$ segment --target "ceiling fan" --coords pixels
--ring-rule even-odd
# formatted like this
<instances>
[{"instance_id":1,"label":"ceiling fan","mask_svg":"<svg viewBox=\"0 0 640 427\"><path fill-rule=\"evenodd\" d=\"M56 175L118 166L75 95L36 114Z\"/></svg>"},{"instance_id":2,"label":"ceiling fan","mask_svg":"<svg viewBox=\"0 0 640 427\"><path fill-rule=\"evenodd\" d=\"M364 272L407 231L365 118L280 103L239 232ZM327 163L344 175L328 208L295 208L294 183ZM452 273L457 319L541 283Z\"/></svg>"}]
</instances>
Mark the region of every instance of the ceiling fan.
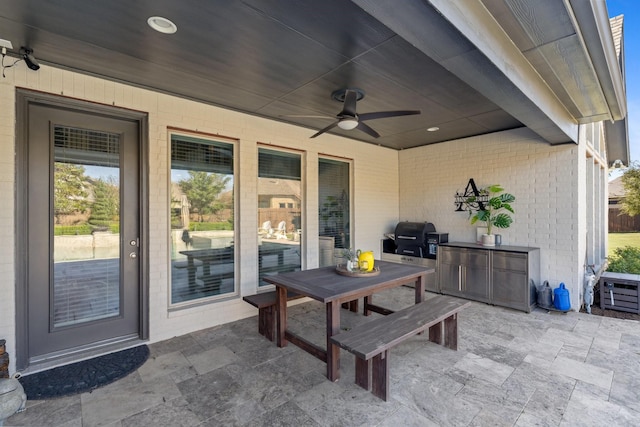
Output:
<instances>
[{"instance_id":1,"label":"ceiling fan","mask_svg":"<svg viewBox=\"0 0 640 427\"><path fill-rule=\"evenodd\" d=\"M364 91L357 89L342 89L332 92L332 98L343 103L342 111L335 116L336 120L331 124L316 133L310 137L314 138L332 129L337 126L344 130L358 129L375 138L379 138L380 134L363 122L383 118L421 114L420 110L383 111L358 114L356 111L356 102L364 97ZM290 115L286 117L325 118L335 118L328 116L300 115Z\"/></svg>"}]
</instances>

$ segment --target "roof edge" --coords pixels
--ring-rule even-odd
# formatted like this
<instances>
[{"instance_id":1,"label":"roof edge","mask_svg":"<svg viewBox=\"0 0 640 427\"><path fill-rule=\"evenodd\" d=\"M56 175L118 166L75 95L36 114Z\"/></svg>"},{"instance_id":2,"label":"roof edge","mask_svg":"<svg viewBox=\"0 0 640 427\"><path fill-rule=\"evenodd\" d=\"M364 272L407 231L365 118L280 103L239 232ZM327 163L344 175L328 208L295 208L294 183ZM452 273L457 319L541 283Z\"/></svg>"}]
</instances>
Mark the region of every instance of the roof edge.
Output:
<instances>
[{"instance_id":1,"label":"roof edge","mask_svg":"<svg viewBox=\"0 0 640 427\"><path fill-rule=\"evenodd\" d=\"M606 2L601 0L564 0L568 10L572 11L575 18L588 54L601 86L603 94L611 114L611 120L615 121L624 119L627 115L625 82L615 47ZM624 57L625 52L621 51L620 56Z\"/></svg>"}]
</instances>

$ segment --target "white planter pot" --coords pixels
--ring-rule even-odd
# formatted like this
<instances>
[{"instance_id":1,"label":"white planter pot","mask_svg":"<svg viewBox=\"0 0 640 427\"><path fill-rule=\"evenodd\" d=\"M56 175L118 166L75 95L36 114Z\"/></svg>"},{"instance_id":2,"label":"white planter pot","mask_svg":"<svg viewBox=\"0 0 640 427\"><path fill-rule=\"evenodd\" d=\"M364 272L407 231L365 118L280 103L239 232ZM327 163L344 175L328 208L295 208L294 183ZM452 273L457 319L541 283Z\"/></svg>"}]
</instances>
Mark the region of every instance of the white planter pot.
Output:
<instances>
[{"instance_id":1,"label":"white planter pot","mask_svg":"<svg viewBox=\"0 0 640 427\"><path fill-rule=\"evenodd\" d=\"M17 379L12 378L4 379L0 379L0 426L3 426L6 419L17 412L20 412L24 411L27 399L21 384Z\"/></svg>"},{"instance_id":2,"label":"white planter pot","mask_svg":"<svg viewBox=\"0 0 640 427\"><path fill-rule=\"evenodd\" d=\"M491 234L483 234L482 237L482 245L485 246L495 246L495 235Z\"/></svg>"}]
</instances>

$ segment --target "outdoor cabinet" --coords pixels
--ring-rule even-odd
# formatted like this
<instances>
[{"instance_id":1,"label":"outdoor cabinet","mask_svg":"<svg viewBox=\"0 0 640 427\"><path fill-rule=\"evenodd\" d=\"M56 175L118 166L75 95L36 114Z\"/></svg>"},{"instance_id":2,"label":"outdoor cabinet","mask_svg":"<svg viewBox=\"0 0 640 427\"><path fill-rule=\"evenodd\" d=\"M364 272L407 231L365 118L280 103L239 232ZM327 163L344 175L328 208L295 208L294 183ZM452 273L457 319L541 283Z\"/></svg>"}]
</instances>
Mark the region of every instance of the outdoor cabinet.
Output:
<instances>
[{"instance_id":1,"label":"outdoor cabinet","mask_svg":"<svg viewBox=\"0 0 640 427\"><path fill-rule=\"evenodd\" d=\"M452 295L459 296L479 301L488 302L490 298L489 287L489 255L487 251L476 251L463 248L444 247L440 247L438 257L441 263L442 268L437 269L441 274L439 282L441 285L441 292Z\"/></svg>"},{"instance_id":2,"label":"outdoor cabinet","mask_svg":"<svg viewBox=\"0 0 640 427\"><path fill-rule=\"evenodd\" d=\"M503 306L530 312L536 301L536 290L534 279L537 275L531 271L539 268L539 250L524 253L520 253L496 251L492 251L492 291L491 300L492 304Z\"/></svg>"},{"instance_id":3,"label":"outdoor cabinet","mask_svg":"<svg viewBox=\"0 0 640 427\"><path fill-rule=\"evenodd\" d=\"M437 268L439 291L445 294L456 296L530 312L536 302L536 290L535 283L539 282L539 249L535 248L506 246L486 247L478 244L466 243L447 243L439 247Z\"/></svg>"}]
</instances>

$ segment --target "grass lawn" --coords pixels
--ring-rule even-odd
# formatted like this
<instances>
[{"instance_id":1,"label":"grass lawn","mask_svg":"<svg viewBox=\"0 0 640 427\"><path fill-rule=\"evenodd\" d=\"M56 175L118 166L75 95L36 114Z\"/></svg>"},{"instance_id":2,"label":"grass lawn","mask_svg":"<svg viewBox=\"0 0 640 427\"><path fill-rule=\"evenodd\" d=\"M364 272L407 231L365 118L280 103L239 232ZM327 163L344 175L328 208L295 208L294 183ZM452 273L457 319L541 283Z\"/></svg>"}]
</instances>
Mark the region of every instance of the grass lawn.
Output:
<instances>
[{"instance_id":1,"label":"grass lawn","mask_svg":"<svg viewBox=\"0 0 640 427\"><path fill-rule=\"evenodd\" d=\"M631 246L636 247L640 247L640 233L608 233L609 244L608 255L612 255L615 249L620 247Z\"/></svg>"}]
</instances>

